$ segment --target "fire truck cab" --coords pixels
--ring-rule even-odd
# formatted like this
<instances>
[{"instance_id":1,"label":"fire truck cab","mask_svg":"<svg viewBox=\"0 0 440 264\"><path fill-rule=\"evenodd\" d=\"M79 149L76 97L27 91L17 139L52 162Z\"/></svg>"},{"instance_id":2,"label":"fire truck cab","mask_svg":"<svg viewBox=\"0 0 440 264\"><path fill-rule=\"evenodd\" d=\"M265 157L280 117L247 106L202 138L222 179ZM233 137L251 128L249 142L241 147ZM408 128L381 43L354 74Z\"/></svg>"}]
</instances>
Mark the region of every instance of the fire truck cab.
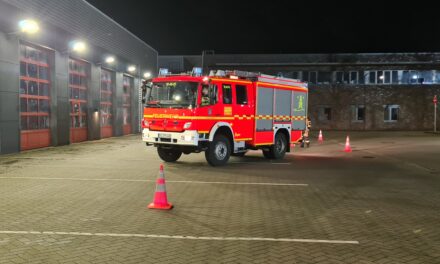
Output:
<instances>
[{"instance_id":1,"label":"fire truck cab","mask_svg":"<svg viewBox=\"0 0 440 264\"><path fill-rule=\"evenodd\" d=\"M244 156L247 151L261 149L264 156L269 159L282 159L290 149L291 144L301 141L306 130L308 91L307 84L297 80L249 72L216 70L210 72L209 76L202 76L201 69L195 69L190 73L171 75L165 69L161 69L158 77L144 81L142 86L144 109L144 118L142 122L142 139L148 146L152 145L156 147L160 158L167 162L176 162L183 154L198 153L204 151L207 162L214 167L226 164L230 156Z\"/></svg>"}]
</instances>

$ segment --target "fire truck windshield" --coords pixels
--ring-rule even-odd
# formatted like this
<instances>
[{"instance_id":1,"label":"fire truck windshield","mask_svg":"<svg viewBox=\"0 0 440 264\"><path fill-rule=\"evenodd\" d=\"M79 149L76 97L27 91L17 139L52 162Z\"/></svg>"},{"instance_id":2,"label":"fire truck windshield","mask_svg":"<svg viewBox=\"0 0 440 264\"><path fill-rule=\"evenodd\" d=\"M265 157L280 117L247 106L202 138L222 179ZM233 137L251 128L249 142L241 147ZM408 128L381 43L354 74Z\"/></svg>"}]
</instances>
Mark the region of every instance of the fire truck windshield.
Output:
<instances>
[{"instance_id":1,"label":"fire truck windshield","mask_svg":"<svg viewBox=\"0 0 440 264\"><path fill-rule=\"evenodd\" d=\"M197 92L198 82L158 82L154 83L149 97L147 101L147 107L165 108L182 108L186 107L191 108L195 107L197 99Z\"/></svg>"}]
</instances>

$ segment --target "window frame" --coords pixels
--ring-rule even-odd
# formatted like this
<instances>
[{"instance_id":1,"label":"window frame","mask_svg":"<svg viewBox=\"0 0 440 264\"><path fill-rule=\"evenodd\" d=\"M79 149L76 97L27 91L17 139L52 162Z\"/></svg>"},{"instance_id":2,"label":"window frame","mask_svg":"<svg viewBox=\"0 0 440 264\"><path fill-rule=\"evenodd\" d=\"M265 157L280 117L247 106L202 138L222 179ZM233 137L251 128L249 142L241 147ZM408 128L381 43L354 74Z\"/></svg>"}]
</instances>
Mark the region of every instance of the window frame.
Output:
<instances>
[{"instance_id":1,"label":"window frame","mask_svg":"<svg viewBox=\"0 0 440 264\"><path fill-rule=\"evenodd\" d=\"M248 85L235 84L235 104L240 105L247 105L249 104L248 91ZM238 87L242 87L244 92L244 98L245 100L241 103L238 102L239 96Z\"/></svg>"},{"instance_id":2,"label":"window frame","mask_svg":"<svg viewBox=\"0 0 440 264\"><path fill-rule=\"evenodd\" d=\"M400 105L396 104L389 104L382 107L384 107L384 122L387 123L394 123L399 121L400 117ZM397 109L397 117L396 119L392 119L393 113L392 115L392 111L393 109ZM386 113L389 113L387 115L386 117L386 114ZM387 112L387 109L389 109L388 112ZM385 117L387 118L386 120Z\"/></svg>"},{"instance_id":3,"label":"window frame","mask_svg":"<svg viewBox=\"0 0 440 264\"><path fill-rule=\"evenodd\" d=\"M366 118L366 114L365 110L366 108L364 104L354 104L356 105L352 105L352 116L351 121L355 123L364 123ZM359 117L359 109L363 109L363 119L358 119Z\"/></svg>"},{"instance_id":4,"label":"window frame","mask_svg":"<svg viewBox=\"0 0 440 264\"><path fill-rule=\"evenodd\" d=\"M52 90L51 67L49 59L49 50L30 44L20 42L19 53L20 64L19 81L19 99L20 130L23 131L49 130L51 125L51 120L50 116L51 112L51 94ZM35 75L30 76L29 69L31 65L35 70ZM44 79L40 73L43 68L45 70ZM29 92L32 86L32 93ZM43 93L40 91L46 91ZM25 104L26 108L23 108Z\"/></svg>"},{"instance_id":5,"label":"window frame","mask_svg":"<svg viewBox=\"0 0 440 264\"><path fill-rule=\"evenodd\" d=\"M222 103L228 105L232 105L233 103L233 85L229 83L222 83ZM225 86L229 86L230 88L230 102L226 103L225 100Z\"/></svg>"}]
</instances>

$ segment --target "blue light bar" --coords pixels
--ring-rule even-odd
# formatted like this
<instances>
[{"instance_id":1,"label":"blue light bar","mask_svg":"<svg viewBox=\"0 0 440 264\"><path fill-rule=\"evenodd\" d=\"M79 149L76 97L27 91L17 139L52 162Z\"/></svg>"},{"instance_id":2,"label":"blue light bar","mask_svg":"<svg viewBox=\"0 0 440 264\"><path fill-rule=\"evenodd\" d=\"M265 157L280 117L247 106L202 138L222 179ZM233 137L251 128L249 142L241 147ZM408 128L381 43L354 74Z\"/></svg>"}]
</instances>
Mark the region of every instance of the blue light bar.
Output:
<instances>
[{"instance_id":1,"label":"blue light bar","mask_svg":"<svg viewBox=\"0 0 440 264\"><path fill-rule=\"evenodd\" d=\"M201 76L202 74L202 68L198 67L194 67L192 71L192 75L195 76Z\"/></svg>"},{"instance_id":2,"label":"blue light bar","mask_svg":"<svg viewBox=\"0 0 440 264\"><path fill-rule=\"evenodd\" d=\"M169 74L169 72L167 68L160 68L159 71L159 76L165 76Z\"/></svg>"}]
</instances>

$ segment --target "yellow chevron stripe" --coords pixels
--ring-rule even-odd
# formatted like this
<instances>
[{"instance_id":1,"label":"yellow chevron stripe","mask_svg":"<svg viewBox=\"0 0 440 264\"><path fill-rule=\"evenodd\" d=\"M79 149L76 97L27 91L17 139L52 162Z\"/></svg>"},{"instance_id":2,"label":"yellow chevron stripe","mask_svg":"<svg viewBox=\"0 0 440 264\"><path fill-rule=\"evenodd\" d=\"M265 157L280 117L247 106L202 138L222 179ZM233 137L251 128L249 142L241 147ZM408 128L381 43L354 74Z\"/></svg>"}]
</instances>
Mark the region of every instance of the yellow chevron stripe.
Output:
<instances>
[{"instance_id":1,"label":"yellow chevron stripe","mask_svg":"<svg viewBox=\"0 0 440 264\"><path fill-rule=\"evenodd\" d=\"M307 118L304 116L291 116L273 115L275 116L267 115L259 115L255 116L253 115L247 116L249 115L245 115L239 116L241 115L227 116L220 117L206 116L185 116L173 115L159 114L156 114L152 115L144 115L144 118L165 118L183 120L235 120L233 119L244 120L244 119L249 120L255 119L258 120L269 120L273 119L278 120L286 120L286 121L290 120L299 121L304 120Z\"/></svg>"}]
</instances>

